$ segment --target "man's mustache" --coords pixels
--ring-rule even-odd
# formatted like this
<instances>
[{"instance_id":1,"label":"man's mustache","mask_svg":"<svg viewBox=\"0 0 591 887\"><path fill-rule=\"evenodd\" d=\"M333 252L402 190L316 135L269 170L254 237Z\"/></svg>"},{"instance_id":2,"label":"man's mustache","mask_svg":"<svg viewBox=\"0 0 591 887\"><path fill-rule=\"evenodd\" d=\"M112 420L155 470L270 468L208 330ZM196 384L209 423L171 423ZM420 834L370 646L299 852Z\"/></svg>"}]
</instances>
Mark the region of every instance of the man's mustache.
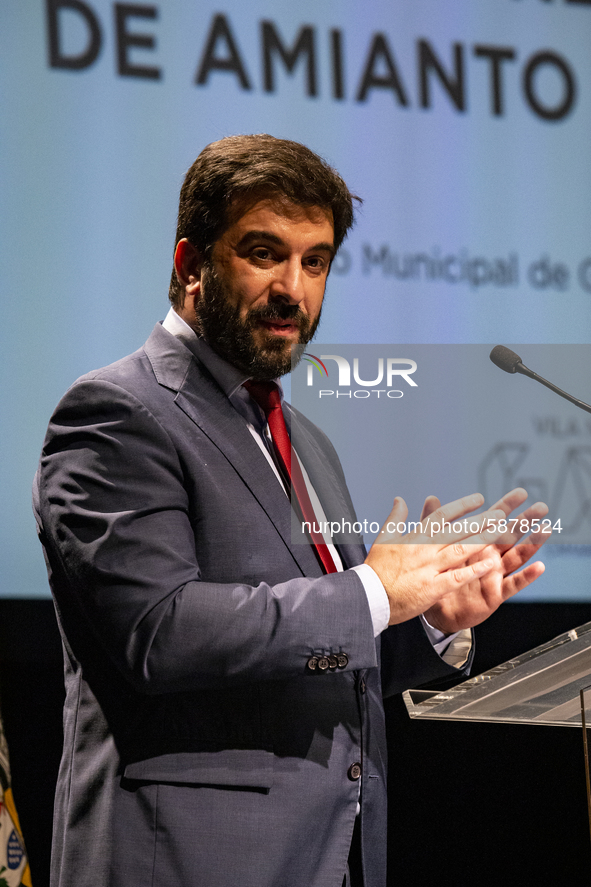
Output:
<instances>
[{"instance_id":1,"label":"man's mustache","mask_svg":"<svg viewBox=\"0 0 591 887\"><path fill-rule=\"evenodd\" d=\"M249 311L248 319L255 322L259 320L271 321L285 321L289 320L301 326L308 322L307 316L297 305L281 304L274 305L262 306L259 308L254 308Z\"/></svg>"}]
</instances>

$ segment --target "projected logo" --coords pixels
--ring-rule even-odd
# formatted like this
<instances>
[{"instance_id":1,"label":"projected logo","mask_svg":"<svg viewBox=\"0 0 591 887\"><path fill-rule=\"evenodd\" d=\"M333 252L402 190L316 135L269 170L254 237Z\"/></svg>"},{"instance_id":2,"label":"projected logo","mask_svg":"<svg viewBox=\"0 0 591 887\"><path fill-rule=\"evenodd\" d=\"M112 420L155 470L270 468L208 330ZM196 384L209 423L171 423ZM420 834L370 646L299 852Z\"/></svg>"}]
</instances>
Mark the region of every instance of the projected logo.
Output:
<instances>
[{"instance_id":1,"label":"projected logo","mask_svg":"<svg viewBox=\"0 0 591 887\"><path fill-rule=\"evenodd\" d=\"M351 360L336 354L324 354L317 356L306 352L302 357L308 363L306 385L314 388L316 380L320 377L320 383L332 384L332 388L326 387L318 389L318 398L339 397L362 399L381 398L399 399L403 397L407 386L415 389L418 385L411 376L417 371L417 362L409 358L379 357L370 367L368 359L362 370L359 357L355 357ZM329 373L325 361L334 361L336 368L331 365L330 382ZM375 378L362 378L362 373L371 375ZM395 387L404 383L404 388Z\"/></svg>"},{"instance_id":2,"label":"projected logo","mask_svg":"<svg viewBox=\"0 0 591 887\"><path fill-rule=\"evenodd\" d=\"M537 470L528 470L528 466L536 457L535 447L525 442L497 442L479 464L478 474L481 491L489 503L499 496L499 491L521 486L528 490L531 501L546 501L550 508L550 515L559 515L563 535L560 541L589 543L589 532L591 528L591 445L567 445L562 448L558 460L553 452L551 462L544 471L540 471L541 463L537 463Z\"/></svg>"},{"instance_id":3,"label":"projected logo","mask_svg":"<svg viewBox=\"0 0 591 887\"><path fill-rule=\"evenodd\" d=\"M308 386L313 384L312 378L314 368L319 372L321 376L328 377L328 371L322 360L318 357L309 353L303 353L303 359L309 364L308 369Z\"/></svg>"}]
</instances>

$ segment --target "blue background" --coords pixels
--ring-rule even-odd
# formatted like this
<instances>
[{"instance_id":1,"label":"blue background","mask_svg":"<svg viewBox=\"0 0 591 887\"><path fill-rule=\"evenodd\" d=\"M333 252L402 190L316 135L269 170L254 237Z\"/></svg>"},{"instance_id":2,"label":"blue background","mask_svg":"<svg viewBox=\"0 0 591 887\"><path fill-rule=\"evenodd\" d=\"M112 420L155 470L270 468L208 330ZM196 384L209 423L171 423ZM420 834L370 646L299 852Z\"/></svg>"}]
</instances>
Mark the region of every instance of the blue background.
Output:
<instances>
[{"instance_id":1,"label":"blue background","mask_svg":"<svg viewBox=\"0 0 591 887\"><path fill-rule=\"evenodd\" d=\"M169 0L142 4L153 13L127 17L127 32L152 37L152 47L127 47L127 63L159 70L159 79L119 74L113 2L93 0L85 4L100 26L100 52L93 63L76 71L50 65L47 4L41 0L5 0L0 7L0 170L2 210L0 217L0 283L3 300L2 346L1 525L2 596L30 597L47 594L46 577L30 511L30 488L49 415L64 390L80 373L108 363L139 347L166 310L179 188L185 171L205 144L230 133L263 131L303 141L333 163L364 201L357 224L329 280L320 340L338 343L588 343L591 324L591 191L591 52L591 4L559 0L398 0L301 2L294 6L259 0L246 4ZM523 79L529 60L548 50L565 61L577 93L571 108L560 120L545 120L527 98ZM277 54L273 58L274 90L264 89L261 21L269 20L287 49L293 47L301 27L313 28L318 95L308 96L303 57L289 74ZM224 14L252 88L243 89L235 72L213 69L203 85L194 83L215 15ZM436 73L428 73L429 107L422 107L417 45L426 40L451 83L455 76L454 51L463 56L463 110L458 108ZM62 57L84 56L89 40L88 22L75 8L56 12ZM383 54L369 67L369 54L377 33L382 34L404 91L406 106L392 88L371 87L363 101L357 100L364 70L370 68L374 81L388 74ZM559 108L565 96L565 78L555 64L539 65L531 86L541 107ZM507 47L515 57L501 65L502 114L492 113L490 60L474 55L476 46ZM566 556L539 593L559 600L589 598L586 564L575 582L558 581ZM344 98L334 98L329 36L336 29L342 37ZM471 269L472 280L443 281L426 260L448 256L454 269ZM589 378L573 378L574 394L591 399ZM227 59L228 44L218 40L213 55ZM499 261L514 269L506 280L499 279ZM413 267L416 276L402 276L401 269ZM485 391L478 409L487 409Z\"/></svg>"}]
</instances>

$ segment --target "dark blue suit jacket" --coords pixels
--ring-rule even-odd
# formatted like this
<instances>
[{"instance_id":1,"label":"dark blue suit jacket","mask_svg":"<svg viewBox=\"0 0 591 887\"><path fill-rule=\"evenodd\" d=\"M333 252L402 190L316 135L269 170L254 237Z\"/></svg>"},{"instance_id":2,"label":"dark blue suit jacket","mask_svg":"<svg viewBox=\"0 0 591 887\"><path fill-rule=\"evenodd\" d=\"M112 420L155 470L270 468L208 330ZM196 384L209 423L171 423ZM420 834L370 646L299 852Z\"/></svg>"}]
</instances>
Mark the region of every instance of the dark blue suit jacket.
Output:
<instances>
[{"instance_id":1,"label":"dark blue suit jacket","mask_svg":"<svg viewBox=\"0 0 591 887\"><path fill-rule=\"evenodd\" d=\"M361 762L361 817L366 887L385 885L386 774L385 743L379 658L365 592L355 571L323 576L310 546L292 543L290 505L250 432L211 376L187 348L158 325L145 346L133 355L78 380L60 402L50 422L36 483L35 506L65 648L66 690L64 751L56 800L51 887L341 887L359 798L359 782L351 778L350 764ZM387 630L381 637L388 653L385 692L394 692L452 672L433 651L417 619ZM340 465L329 440L293 411L302 458L329 518L354 513ZM346 652L347 668L320 673L307 670L309 657ZM366 553L360 543L339 548L346 567L362 562Z\"/></svg>"}]
</instances>

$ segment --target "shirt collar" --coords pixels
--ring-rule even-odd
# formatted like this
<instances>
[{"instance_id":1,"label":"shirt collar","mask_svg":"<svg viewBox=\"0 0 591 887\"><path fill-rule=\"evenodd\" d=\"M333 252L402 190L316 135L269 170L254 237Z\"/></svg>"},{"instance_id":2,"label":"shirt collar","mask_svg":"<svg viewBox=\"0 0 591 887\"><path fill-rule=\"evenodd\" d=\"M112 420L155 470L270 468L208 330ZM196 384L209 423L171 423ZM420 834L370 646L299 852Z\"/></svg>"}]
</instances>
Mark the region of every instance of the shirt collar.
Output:
<instances>
[{"instance_id":1,"label":"shirt collar","mask_svg":"<svg viewBox=\"0 0 591 887\"><path fill-rule=\"evenodd\" d=\"M238 411L251 423L259 425L266 422L263 412L242 386L251 377L218 355L205 340L196 333L171 307L162 325L168 332L180 340L206 368ZM277 382L281 398L283 399L283 390L279 380L274 380Z\"/></svg>"}]
</instances>

